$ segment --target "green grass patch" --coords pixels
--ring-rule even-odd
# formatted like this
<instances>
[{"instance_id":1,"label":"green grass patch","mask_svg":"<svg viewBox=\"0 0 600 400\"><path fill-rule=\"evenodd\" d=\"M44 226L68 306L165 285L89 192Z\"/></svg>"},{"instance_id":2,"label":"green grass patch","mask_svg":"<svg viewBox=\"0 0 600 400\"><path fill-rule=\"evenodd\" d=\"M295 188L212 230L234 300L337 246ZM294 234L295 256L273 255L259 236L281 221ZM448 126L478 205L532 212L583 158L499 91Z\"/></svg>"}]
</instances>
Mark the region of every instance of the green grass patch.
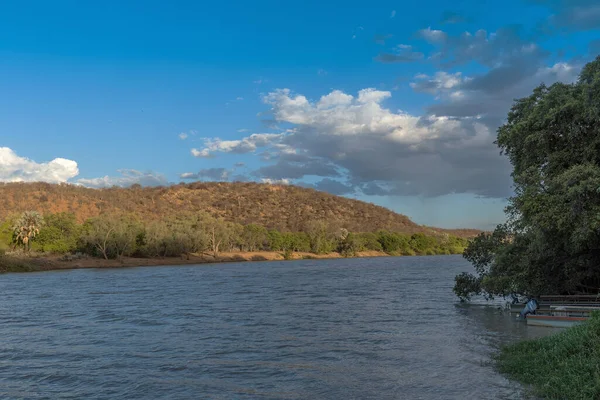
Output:
<instances>
[{"instance_id":1,"label":"green grass patch","mask_svg":"<svg viewBox=\"0 0 600 400\"><path fill-rule=\"evenodd\" d=\"M600 313L594 313L590 320L579 326L575 326L555 335L538 339L524 341L503 347L495 358L499 371L531 388L534 395L549 399L565 400L570 399L600 399Z\"/></svg>"}]
</instances>

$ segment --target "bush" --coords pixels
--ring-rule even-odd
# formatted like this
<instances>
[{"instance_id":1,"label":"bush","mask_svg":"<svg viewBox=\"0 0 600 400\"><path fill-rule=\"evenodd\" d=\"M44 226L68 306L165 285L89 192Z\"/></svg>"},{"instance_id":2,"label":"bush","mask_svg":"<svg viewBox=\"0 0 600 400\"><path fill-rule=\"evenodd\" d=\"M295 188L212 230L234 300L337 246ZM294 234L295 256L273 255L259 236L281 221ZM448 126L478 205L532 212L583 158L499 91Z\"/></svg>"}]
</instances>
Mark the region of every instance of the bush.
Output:
<instances>
[{"instance_id":1,"label":"bush","mask_svg":"<svg viewBox=\"0 0 600 400\"><path fill-rule=\"evenodd\" d=\"M7 256L0 256L0 272L4 273L7 272L30 272L39 270L39 268L32 264L28 263L23 260Z\"/></svg>"},{"instance_id":2,"label":"bush","mask_svg":"<svg viewBox=\"0 0 600 400\"><path fill-rule=\"evenodd\" d=\"M378 240L377 234L373 233L360 233L355 235L360 242L360 246L363 250L379 251L383 251L382 244Z\"/></svg>"}]
</instances>

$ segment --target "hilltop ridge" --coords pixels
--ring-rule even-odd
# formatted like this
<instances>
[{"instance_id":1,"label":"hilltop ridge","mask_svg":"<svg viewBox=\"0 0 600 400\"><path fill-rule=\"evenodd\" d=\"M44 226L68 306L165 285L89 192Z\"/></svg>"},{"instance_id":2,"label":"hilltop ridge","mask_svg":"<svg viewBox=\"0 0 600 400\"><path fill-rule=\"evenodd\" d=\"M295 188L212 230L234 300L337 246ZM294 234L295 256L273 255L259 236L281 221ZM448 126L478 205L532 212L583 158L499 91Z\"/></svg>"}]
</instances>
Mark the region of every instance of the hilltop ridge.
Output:
<instances>
[{"instance_id":1,"label":"hilltop ridge","mask_svg":"<svg viewBox=\"0 0 600 400\"><path fill-rule=\"evenodd\" d=\"M36 210L42 213L73 212L80 222L103 213L122 212L135 214L145 219L157 219L183 212L203 211L226 220L243 224L253 223L284 231L299 231L309 220L323 220L336 223L354 232L372 232L383 229L404 233L426 233L433 234L446 233L461 237L473 237L480 231L472 229L445 229L422 226L415 223L406 216L377 205L334 195L312 189L289 185L279 185L250 182L197 182L161 187L143 187L136 185L126 188L93 189L70 184L26 183L0 183L0 220L11 214L29 210Z\"/></svg>"}]
</instances>

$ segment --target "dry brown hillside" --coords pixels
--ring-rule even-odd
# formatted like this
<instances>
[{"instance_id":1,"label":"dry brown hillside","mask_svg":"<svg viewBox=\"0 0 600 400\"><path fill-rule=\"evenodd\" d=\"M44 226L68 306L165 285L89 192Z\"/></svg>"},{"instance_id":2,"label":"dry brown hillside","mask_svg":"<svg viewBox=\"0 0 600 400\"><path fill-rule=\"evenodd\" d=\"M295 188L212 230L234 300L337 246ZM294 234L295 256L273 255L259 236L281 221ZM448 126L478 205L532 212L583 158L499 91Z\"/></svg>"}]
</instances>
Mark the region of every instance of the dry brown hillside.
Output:
<instances>
[{"instance_id":1,"label":"dry brown hillside","mask_svg":"<svg viewBox=\"0 0 600 400\"><path fill-rule=\"evenodd\" d=\"M473 236L479 232L475 230L445 230L417 225L407 217L379 206L301 187L253 183L196 182L165 187L142 187L135 185L130 188L93 189L67 184L56 185L43 183L0 183L0 220L12 213L28 210L36 210L42 213L73 212L80 222L104 212L124 211L136 214L146 219L155 219L187 211L205 211L228 220L244 224L255 223L271 228L294 231L300 230L310 219L334 221L352 231L373 231L385 229L408 233L424 232L429 233L442 231L464 237Z\"/></svg>"}]
</instances>

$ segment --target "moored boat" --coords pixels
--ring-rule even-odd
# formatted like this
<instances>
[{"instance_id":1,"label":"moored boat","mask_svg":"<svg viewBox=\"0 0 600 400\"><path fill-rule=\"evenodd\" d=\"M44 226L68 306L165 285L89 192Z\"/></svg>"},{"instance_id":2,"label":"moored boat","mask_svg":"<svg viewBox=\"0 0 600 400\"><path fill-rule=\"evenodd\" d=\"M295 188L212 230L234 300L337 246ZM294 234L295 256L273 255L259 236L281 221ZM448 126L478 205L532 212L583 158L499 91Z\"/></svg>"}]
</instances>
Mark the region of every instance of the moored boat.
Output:
<instances>
[{"instance_id":1,"label":"moored boat","mask_svg":"<svg viewBox=\"0 0 600 400\"><path fill-rule=\"evenodd\" d=\"M563 328L567 328L581 323L587 320L587 317L553 316L555 315L533 315L531 314L526 317L527 325L536 326L550 327Z\"/></svg>"}]
</instances>

